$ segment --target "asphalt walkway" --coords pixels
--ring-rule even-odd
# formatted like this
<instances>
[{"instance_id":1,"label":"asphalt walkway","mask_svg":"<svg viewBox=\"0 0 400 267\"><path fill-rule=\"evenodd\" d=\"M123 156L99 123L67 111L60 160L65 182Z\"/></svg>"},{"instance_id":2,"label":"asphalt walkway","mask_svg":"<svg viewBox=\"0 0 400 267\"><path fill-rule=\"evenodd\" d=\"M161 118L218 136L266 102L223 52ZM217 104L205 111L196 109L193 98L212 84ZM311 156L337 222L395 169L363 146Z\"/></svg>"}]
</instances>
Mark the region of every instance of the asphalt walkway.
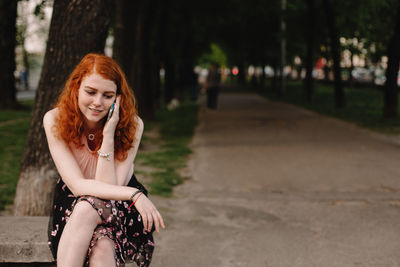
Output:
<instances>
[{"instance_id":1,"label":"asphalt walkway","mask_svg":"<svg viewBox=\"0 0 400 267\"><path fill-rule=\"evenodd\" d=\"M157 247L152 266L236 266L303 267L400 266L400 145L386 137L357 127L351 124L310 112L287 104L270 102L254 94L222 94L218 110L212 111L202 108L200 114L200 122L196 130L192 145L194 152L189 161L190 179L176 189L175 197L167 200L159 198L154 199L166 219L168 228L156 236Z\"/></svg>"}]
</instances>

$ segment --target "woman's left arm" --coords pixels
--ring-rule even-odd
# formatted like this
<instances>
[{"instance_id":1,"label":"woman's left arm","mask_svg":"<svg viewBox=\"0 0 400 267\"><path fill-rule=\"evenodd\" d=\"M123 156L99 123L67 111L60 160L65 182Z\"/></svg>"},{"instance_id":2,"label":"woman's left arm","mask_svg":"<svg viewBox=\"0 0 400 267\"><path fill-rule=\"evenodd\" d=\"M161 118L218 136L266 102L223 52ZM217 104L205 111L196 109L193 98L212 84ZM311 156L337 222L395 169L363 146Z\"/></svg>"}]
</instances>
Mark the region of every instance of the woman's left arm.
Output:
<instances>
[{"instance_id":1,"label":"woman's left arm","mask_svg":"<svg viewBox=\"0 0 400 267\"><path fill-rule=\"evenodd\" d=\"M127 185L134 172L134 162L140 143L143 132L144 126L143 122L137 115L136 117L137 125L135 135L135 140L134 145L128 152L128 154L127 159L121 162L117 160L115 162L116 176L118 186L119 185Z\"/></svg>"},{"instance_id":2,"label":"woman's left arm","mask_svg":"<svg viewBox=\"0 0 400 267\"><path fill-rule=\"evenodd\" d=\"M117 96L114 111L110 119L106 123L103 130L103 137L102 144L98 152L98 157L96 169L95 180L115 185L117 184L114 160L114 137L116 128L119 121L119 116L120 96Z\"/></svg>"}]
</instances>

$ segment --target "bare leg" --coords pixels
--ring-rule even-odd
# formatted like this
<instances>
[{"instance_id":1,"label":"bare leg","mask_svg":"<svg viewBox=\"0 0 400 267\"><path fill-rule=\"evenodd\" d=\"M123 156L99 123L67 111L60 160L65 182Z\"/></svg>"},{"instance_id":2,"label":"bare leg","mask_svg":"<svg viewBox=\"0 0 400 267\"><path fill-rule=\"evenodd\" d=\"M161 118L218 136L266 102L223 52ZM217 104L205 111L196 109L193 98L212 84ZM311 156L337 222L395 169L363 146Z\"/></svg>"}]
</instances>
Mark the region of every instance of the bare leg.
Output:
<instances>
[{"instance_id":1,"label":"bare leg","mask_svg":"<svg viewBox=\"0 0 400 267\"><path fill-rule=\"evenodd\" d=\"M91 256L90 257L90 267L115 267L116 265L114 254L115 253L114 242L110 239L107 237L103 237L97 241L95 246L93 247Z\"/></svg>"},{"instance_id":2,"label":"bare leg","mask_svg":"<svg viewBox=\"0 0 400 267\"><path fill-rule=\"evenodd\" d=\"M57 255L57 267L82 267L84 262L89 245L95 228L101 221L100 217L95 209L86 201L81 201L76 204L67 224L66 224L60 239Z\"/></svg>"}]
</instances>

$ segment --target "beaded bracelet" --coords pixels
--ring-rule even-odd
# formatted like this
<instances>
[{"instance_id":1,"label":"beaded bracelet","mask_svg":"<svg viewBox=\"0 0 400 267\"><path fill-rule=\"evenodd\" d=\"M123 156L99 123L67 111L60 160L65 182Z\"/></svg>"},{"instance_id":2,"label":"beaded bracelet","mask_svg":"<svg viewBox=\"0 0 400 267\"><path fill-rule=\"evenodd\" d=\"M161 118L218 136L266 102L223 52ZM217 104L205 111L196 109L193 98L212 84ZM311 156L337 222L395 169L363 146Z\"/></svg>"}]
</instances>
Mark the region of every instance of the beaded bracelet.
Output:
<instances>
[{"instance_id":1,"label":"beaded bracelet","mask_svg":"<svg viewBox=\"0 0 400 267\"><path fill-rule=\"evenodd\" d=\"M97 153L99 157L106 158L107 162L108 161L112 160L110 158L111 155L113 155L113 152L107 153L103 153L99 150L98 149Z\"/></svg>"}]
</instances>

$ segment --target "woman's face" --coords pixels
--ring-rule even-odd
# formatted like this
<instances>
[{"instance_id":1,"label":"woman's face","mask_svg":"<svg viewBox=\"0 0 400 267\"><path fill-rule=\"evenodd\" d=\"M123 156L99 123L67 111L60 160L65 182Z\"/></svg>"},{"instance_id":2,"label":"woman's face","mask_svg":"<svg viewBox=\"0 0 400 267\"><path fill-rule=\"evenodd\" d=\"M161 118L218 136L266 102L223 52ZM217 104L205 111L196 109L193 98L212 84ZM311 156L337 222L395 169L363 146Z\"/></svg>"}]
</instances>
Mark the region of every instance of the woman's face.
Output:
<instances>
[{"instance_id":1,"label":"woman's face","mask_svg":"<svg viewBox=\"0 0 400 267\"><path fill-rule=\"evenodd\" d=\"M89 128L95 128L100 122L107 114L116 97L117 85L112 81L104 78L99 74L95 72L83 78L81 85L79 89L78 99L78 103L80 110L84 116L86 124Z\"/></svg>"}]
</instances>

